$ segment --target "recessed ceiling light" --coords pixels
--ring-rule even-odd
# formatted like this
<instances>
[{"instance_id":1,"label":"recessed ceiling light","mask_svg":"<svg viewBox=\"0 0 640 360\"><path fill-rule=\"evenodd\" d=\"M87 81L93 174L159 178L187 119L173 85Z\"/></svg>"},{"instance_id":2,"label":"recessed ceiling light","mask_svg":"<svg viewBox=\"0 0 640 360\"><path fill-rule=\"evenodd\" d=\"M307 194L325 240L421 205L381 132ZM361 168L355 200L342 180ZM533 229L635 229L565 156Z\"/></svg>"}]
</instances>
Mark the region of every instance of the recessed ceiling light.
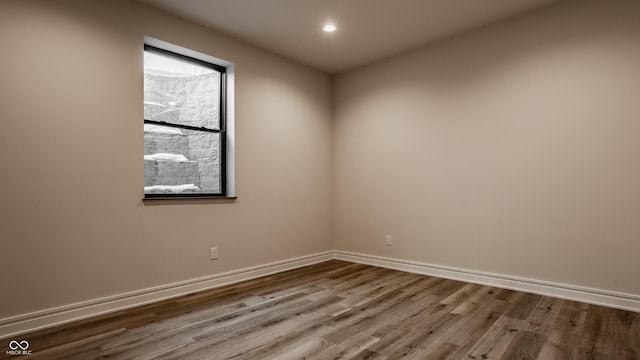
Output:
<instances>
[{"instance_id":1,"label":"recessed ceiling light","mask_svg":"<svg viewBox=\"0 0 640 360\"><path fill-rule=\"evenodd\" d=\"M335 25L329 24L328 24L323 27L323 31L328 32L333 32L337 29Z\"/></svg>"}]
</instances>

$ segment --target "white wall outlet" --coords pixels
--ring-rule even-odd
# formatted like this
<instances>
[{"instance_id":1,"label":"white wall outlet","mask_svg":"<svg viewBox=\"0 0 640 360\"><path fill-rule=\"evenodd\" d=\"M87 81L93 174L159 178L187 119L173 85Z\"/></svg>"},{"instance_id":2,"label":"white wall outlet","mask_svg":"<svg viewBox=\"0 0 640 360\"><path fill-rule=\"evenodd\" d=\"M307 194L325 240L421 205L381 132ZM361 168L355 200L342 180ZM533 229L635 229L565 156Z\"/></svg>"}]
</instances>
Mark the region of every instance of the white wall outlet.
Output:
<instances>
[{"instance_id":1,"label":"white wall outlet","mask_svg":"<svg viewBox=\"0 0 640 360\"><path fill-rule=\"evenodd\" d=\"M213 260L218 259L218 248L216 247L211 247L210 250L210 259Z\"/></svg>"},{"instance_id":2,"label":"white wall outlet","mask_svg":"<svg viewBox=\"0 0 640 360\"><path fill-rule=\"evenodd\" d=\"M387 246L391 246L393 242L392 240L392 236L390 235L386 235L385 240L386 247Z\"/></svg>"}]
</instances>

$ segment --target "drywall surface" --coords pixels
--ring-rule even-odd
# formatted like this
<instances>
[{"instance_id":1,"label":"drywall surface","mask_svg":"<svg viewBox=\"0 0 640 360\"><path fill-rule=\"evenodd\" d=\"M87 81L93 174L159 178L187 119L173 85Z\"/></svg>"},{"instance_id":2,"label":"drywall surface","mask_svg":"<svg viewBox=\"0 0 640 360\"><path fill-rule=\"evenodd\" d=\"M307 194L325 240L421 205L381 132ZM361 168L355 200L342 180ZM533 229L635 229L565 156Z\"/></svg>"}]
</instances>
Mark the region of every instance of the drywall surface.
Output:
<instances>
[{"instance_id":1,"label":"drywall surface","mask_svg":"<svg viewBox=\"0 0 640 360\"><path fill-rule=\"evenodd\" d=\"M0 151L4 169L0 178L0 229L2 260L0 264L0 319L17 315L325 251L333 249L331 224L331 172L332 150L331 77L134 1L42 1L4 0L0 2L0 120ZM143 204L143 36L149 36L235 63L236 109L236 190L238 198L235 202L191 201ZM219 260L210 261L208 248L218 246Z\"/></svg>"},{"instance_id":2,"label":"drywall surface","mask_svg":"<svg viewBox=\"0 0 640 360\"><path fill-rule=\"evenodd\" d=\"M640 295L640 261L640 100L640 4L636 1L572 1L560 3L433 44L337 76L334 86L334 236L338 250L374 255ZM393 246L385 246L385 234L393 235Z\"/></svg>"}]
</instances>

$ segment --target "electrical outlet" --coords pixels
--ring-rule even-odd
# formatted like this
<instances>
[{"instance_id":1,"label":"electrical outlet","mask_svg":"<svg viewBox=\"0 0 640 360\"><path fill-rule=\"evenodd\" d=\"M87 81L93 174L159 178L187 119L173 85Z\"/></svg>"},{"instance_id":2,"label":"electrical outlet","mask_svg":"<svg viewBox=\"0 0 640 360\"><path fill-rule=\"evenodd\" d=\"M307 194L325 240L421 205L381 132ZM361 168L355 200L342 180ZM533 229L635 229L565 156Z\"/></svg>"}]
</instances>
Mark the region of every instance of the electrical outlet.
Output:
<instances>
[{"instance_id":1,"label":"electrical outlet","mask_svg":"<svg viewBox=\"0 0 640 360\"><path fill-rule=\"evenodd\" d=\"M387 246L392 246L393 241L392 240L392 236L390 235L386 235L385 240L386 247Z\"/></svg>"},{"instance_id":2,"label":"electrical outlet","mask_svg":"<svg viewBox=\"0 0 640 360\"><path fill-rule=\"evenodd\" d=\"M218 258L218 251L217 247L211 247L210 250L210 259L213 260L214 260Z\"/></svg>"}]
</instances>

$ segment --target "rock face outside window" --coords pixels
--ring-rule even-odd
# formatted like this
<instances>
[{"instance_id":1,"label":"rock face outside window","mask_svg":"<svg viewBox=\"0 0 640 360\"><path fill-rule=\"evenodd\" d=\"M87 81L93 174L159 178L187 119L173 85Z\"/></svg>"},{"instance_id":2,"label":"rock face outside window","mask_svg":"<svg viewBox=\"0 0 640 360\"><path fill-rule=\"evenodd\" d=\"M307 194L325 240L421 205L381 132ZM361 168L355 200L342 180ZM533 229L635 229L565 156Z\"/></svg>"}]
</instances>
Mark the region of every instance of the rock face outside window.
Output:
<instances>
[{"instance_id":1,"label":"rock face outside window","mask_svg":"<svg viewBox=\"0 0 640 360\"><path fill-rule=\"evenodd\" d=\"M145 193L221 193L220 133L181 128L182 126L215 130L220 130L219 106L220 102L220 73L212 69L158 54L145 52L144 89L144 119L163 122L168 126L146 123L144 129L144 176Z\"/></svg>"}]
</instances>

